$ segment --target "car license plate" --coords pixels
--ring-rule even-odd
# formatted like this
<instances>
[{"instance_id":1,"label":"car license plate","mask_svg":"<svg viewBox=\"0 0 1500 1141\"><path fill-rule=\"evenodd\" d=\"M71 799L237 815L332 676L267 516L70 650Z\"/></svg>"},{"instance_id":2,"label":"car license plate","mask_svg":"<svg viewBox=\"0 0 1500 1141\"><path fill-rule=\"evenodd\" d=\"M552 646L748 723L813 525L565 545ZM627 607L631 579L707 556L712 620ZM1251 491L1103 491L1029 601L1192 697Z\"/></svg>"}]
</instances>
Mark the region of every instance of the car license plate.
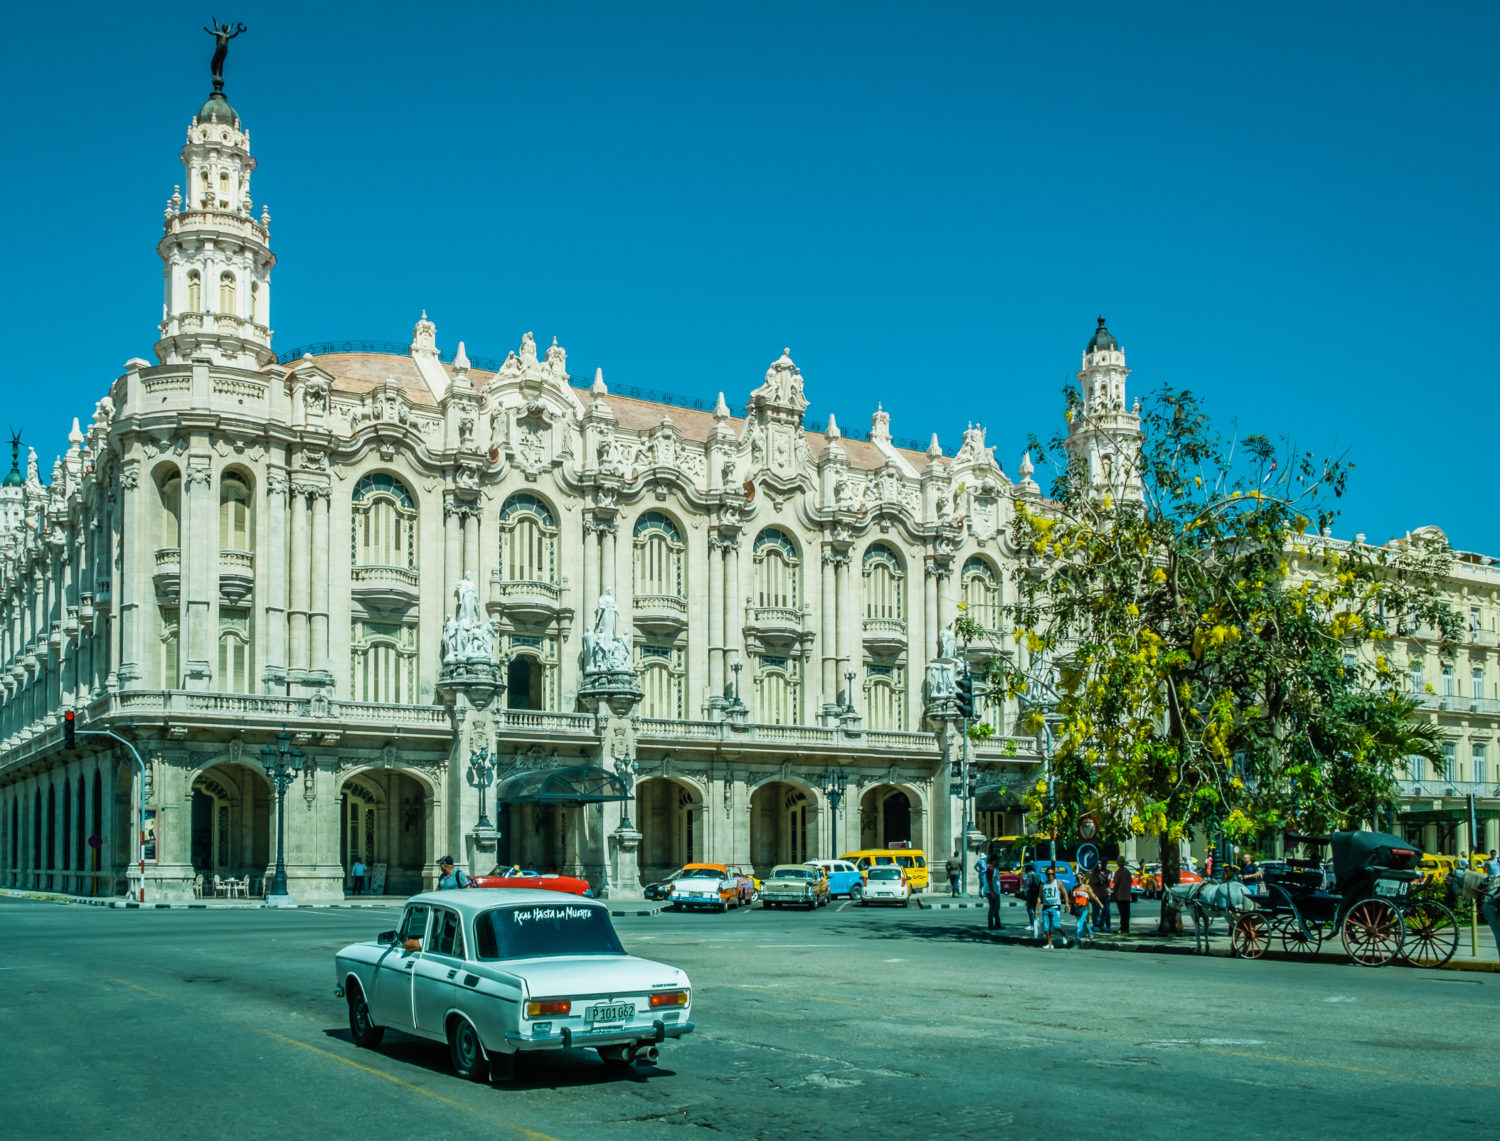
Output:
<instances>
[{"instance_id":1,"label":"car license plate","mask_svg":"<svg viewBox=\"0 0 1500 1141\"><path fill-rule=\"evenodd\" d=\"M604 1023L621 1023L632 1017L635 1012L635 1005L631 1003L617 1003L613 1004L598 1004L588 1008L587 1015L588 1021L595 1024Z\"/></svg>"},{"instance_id":2,"label":"car license plate","mask_svg":"<svg viewBox=\"0 0 1500 1141\"><path fill-rule=\"evenodd\" d=\"M1375 894L1381 896L1403 896L1406 892L1407 884L1403 881L1377 881L1375 885Z\"/></svg>"}]
</instances>

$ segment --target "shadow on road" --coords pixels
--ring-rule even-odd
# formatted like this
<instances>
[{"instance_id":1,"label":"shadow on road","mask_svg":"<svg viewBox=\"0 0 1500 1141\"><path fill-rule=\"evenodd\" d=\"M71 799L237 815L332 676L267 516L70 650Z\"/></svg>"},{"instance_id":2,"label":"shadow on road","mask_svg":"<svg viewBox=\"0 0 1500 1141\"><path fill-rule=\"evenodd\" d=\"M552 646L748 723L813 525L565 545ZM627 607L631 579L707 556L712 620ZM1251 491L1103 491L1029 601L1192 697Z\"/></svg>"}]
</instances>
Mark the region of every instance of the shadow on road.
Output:
<instances>
[{"instance_id":1,"label":"shadow on road","mask_svg":"<svg viewBox=\"0 0 1500 1141\"><path fill-rule=\"evenodd\" d=\"M521 1090L554 1090L608 1085L623 1082L640 1084L654 1078L676 1077L676 1072L659 1066L607 1066L591 1048L540 1052L535 1056L520 1054L516 1055L513 1078L496 1084L497 1088ZM387 1029L384 1043L373 1052L390 1060L431 1072L457 1082L464 1082L454 1074L449 1063L447 1046ZM346 1045L352 1061L366 1052L355 1046L347 1028L324 1029L325 1036Z\"/></svg>"}]
</instances>

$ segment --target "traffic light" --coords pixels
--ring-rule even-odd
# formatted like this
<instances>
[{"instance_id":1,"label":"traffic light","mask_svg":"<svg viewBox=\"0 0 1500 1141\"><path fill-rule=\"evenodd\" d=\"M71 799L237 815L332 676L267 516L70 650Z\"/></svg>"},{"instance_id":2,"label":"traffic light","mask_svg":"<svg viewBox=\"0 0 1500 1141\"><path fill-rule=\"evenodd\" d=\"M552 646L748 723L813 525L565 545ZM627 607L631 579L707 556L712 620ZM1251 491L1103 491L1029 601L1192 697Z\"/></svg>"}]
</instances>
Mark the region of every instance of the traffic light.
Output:
<instances>
[{"instance_id":1,"label":"traffic light","mask_svg":"<svg viewBox=\"0 0 1500 1141\"><path fill-rule=\"evenodd\" d=\"M965 672L956 679L957 701L957 706L960 716L966 719L972 719L975 715L976 708L975 703L974 680L972 673Z\"/></svg>"},{"instance_id":2,"label":"traffic light","mask_svg":"<svg viewBox=\"0 0 1500 1141\"><path fill-rule=\"evenodd\" d=\"M64 719L64 748L71 750L76 747L75 724L75 711L70 709L65 712Z\"/></svg>"}]
</instances>

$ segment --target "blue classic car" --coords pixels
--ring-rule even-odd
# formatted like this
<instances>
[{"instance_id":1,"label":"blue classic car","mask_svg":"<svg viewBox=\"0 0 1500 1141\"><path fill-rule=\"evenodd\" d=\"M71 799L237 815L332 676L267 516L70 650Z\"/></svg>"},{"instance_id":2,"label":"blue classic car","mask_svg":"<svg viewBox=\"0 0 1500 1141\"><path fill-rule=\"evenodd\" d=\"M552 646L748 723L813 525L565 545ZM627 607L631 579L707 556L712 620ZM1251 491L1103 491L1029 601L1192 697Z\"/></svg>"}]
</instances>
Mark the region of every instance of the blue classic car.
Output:
<instances>
[{"instance_id":1,"label":"blue classic car","mask_svg":"<svg viewBox=\"0 0 1500 1141\"><path fill-rule=\"evenodd\" d=\"M855 864L847 860L831 859L807 861L812 865L823 869L829 881L830 895L834 897L844 896L857 903L862 897L864 889L864 881L863 874Z\"/></svg>"}]
</instances>

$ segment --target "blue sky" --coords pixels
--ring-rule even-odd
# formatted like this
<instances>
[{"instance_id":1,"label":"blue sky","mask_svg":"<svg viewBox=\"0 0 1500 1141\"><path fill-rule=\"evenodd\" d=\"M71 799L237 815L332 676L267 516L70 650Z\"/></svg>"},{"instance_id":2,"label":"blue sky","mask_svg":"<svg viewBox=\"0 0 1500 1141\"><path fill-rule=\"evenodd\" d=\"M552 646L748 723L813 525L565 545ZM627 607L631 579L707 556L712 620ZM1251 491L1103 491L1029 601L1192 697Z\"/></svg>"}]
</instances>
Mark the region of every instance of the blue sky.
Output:
<instances>
[{"instance_id":1,"label":"blue sky","mask_svg":"<svg viewBox=\"0 0 1500 1141\"><path fill-rule=\"evenodd\" d=\"M573 373L712 399L721 388L737 408L784 345L804 370L813 417L865 429L878 398L899 437L938 437L950 455L970 419L982 422L1012 476L1029 431L1048 436L1060 420L1060 390L1101 312L1127 352L1137 394L1166 383L1200 392L1220 426L1281 436L1358 464L1338 532L1378 540L1435 522L1461 547L1500 555L1500 515L1489 492L1500 411L1484 356L1496 320L1496 4L897 3L297 4L260 0L213 14L252 25L231 47L226 90L253 134L256 202L270 204L277 255L271 311L279 350L330 337L403 340L425 306L445 347L500 358L529 330L565 345ZM73 3L12 10L0 132L11 175L0 182L9 270L0 280L12 365L3 421L24 428L48 468L73 415L85 416L129 356L149 357L160 307L159 226L188 120L209 89L207 14L154 5Z\"/></svg>"}]
</instances>

